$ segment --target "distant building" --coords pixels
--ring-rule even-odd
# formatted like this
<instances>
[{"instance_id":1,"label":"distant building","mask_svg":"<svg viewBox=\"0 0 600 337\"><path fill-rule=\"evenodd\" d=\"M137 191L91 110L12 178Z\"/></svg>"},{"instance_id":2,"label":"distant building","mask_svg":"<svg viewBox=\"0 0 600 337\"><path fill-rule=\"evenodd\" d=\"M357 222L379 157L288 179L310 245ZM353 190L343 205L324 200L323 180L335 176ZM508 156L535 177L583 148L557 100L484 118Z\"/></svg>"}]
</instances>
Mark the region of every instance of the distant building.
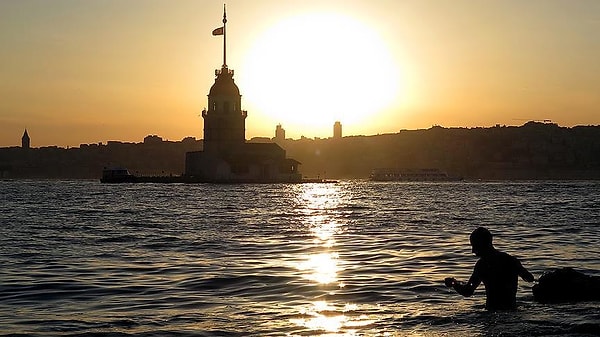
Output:
<instances>
[{"instance_id":1,"label":"distant building","mask_svg":"<svg viewBox=\"0 0 600 337\"><path fill-rule=\"evenodd\" d=\"M275 137L275 141L278 142L283 142L285 139L285 128L284 130L281 124L279 124L276 126Z\"/></svg>"},{"instance_id":2,"label":"distant building","mask_svg":"<svg viewBox=\"0 0 600 337\"><path fill-rule=\"evenodd\" d=\"M336 139L341 139L342 137L342 127L341 122L337 121L334 123L333 130L333 138Z\"/></svg>"},{"instance_id":3,"label":"distant building","mask_svg":"<svg viewBox=\"0 0 600 337\"><path fill-rule=\"evenodd\" d=\"M28 134L27 129L25 129L24 133L21 140L21 147L24 149L29 149L30 147L30 138Z\"/></svg>"},{"instance_id":4,"label":"distant building","mask_svg":"<svg viewBox=\"0 0 600 337\"><path fill-rule=\"evenodd\" d=\"M204 122L204 150L186 153L185 174L189 181L204 182L294 182L301 181L302 177L298 170L299 162L293 159L286 158L286 151L274 143L246 143L245 136L245 120L247 116L247 112L241 108L241 96L239 90L233 79L234 72L227 67L225 57L225 44L224 47L224 59L221 69L215 71L215 82L208 93L208 109L201 111ZM223 36L225 33L226 17L224 12L223 23Z\"/></svg>"}]
</instances>

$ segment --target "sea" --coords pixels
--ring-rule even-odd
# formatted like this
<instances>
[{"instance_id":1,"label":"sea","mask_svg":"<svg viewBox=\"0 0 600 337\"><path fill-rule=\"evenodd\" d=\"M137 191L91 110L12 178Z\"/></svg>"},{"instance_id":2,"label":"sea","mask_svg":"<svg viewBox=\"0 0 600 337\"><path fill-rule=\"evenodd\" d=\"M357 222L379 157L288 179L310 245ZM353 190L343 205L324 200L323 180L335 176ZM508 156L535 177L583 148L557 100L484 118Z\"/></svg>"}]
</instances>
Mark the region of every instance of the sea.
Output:
<instances>
[{"instance_id":1,"label":"sea","mask_svg":"<svg viewBox=\"0 0 600 337\"><path fill-rule=\"evenodd\" d=\"M472 297L464 298L443 285L445 276L467 281L478 258L472 254L468 238L472 230L483 225L493 233L495 247L517 257L536 278L552 268L571 267L590 275L600 275L600 181L546 181L378 182L350 180L334 183L270 184L102 184L97 181L0 180L0 336L600 336L600 302L541 304L533 301L532 284L519 280L516 311L489 312L484 309L485 293L482 284Z\"/></svg>"}]
</instances>

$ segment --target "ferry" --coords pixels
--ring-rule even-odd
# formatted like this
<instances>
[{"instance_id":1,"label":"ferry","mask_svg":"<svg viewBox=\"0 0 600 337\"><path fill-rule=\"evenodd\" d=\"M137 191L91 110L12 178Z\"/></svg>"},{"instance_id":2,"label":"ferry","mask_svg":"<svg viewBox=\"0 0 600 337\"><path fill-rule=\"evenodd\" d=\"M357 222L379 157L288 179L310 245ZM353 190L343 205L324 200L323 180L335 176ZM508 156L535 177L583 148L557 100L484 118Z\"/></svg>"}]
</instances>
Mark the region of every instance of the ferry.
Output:
<instances>
[{"instance_id":1,"label":"ferry","mask_svg":"<svg viewBox=\"0 0 600 337\"><path fill-rule=\"evenodd\" d=\"M370 175L370 180L375 181L458 181L463 179L449 175L445 172L434 168L429 169L425 168L417 169L383 168L377 168L372 171Z\"/></svg>"},{"instance_id":2,"label":"ferry","mask_svg":"<svg viewBox=\"0 0 600 337\"><path fill-rule=\"evenodd\" d=\"M133 175L125 168L118 167L108 168L105 167L102 172L102 178L99 180L103 183L132 183L137 182L137 178Z\"/></svg>"}]
</instances>

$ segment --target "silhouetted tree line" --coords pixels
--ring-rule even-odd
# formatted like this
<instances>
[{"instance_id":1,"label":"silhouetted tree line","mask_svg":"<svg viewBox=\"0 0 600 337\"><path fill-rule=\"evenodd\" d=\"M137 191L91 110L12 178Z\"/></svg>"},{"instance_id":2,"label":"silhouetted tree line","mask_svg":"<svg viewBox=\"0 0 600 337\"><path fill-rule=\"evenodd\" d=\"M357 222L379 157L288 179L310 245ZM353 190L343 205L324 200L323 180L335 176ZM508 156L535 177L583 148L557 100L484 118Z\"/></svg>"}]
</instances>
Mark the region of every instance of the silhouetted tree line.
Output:
<instances>
[{"instance_id":1,"label":"silhouetted tree line","mask_svg":"<svg viewBox=\"0 0 600 337\"><path fill-rule=\"evenodd\" d=\"M287 152L287 156L302 162L301 171L305 176L337 179L352 178L367 178L374 168L436 168L466 179L600 179L600 126L580 126L569 128L547 123L530 122L522 126L499 126L488 128L446 128L435 126L426 130L404 130L394 134L366 136L352 136L339 139L314 139L286 140L279 143ZM54 147L23 149L16 147L0 149L0 176L6 178L34 178L99 179L103 167L114 166L126 167L136 175L178 175L184 172L185 152L202 150L202 141L189 138L179 142L167 142L155 136L148 136L143 143L110 142L106 145L94 144L67 149Z\"/></svg>"}]
</instances>

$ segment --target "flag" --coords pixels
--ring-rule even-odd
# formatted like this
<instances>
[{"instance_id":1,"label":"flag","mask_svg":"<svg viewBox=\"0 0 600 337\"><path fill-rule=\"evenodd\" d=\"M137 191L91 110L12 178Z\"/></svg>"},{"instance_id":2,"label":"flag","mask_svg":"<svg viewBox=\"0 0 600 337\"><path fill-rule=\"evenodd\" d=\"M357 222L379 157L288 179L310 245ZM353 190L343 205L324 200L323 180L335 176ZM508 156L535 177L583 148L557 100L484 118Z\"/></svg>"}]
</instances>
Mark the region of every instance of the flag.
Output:
<instances>
[{"instance_id":1,"label":"flag","mask_svg":"<svg viewBox=\"0 0 600 337\"><path fill-rule=\"evenodd\" d=\"M220 35L224 35L224 27L221 27L217 28L212 31L212 35L215 36Z\"/></svg>"}]
</instances>

